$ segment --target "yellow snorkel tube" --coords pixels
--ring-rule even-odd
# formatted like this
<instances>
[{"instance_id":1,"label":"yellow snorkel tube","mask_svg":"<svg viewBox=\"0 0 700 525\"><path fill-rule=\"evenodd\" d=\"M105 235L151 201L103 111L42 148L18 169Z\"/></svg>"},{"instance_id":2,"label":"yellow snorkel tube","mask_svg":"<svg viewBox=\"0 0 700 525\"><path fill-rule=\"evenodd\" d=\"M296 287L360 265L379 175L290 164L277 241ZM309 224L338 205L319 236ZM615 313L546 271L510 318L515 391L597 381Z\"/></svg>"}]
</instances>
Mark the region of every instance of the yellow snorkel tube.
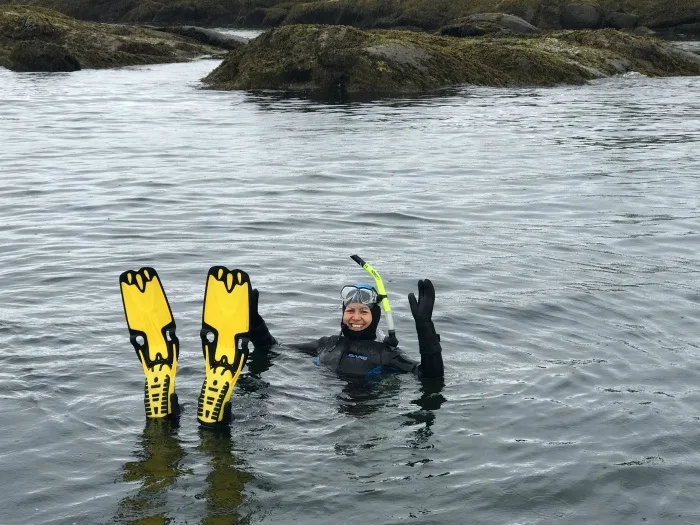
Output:
<instances>
[{"instance_id":1,"label":"yellow snorkel tube","mask_svg":"<svg viewBox=\"0 0 700 525\"><path fill-rule=\"evenodd\" d=\"M379 295L381 299L380 303L384 312L385 312L389 335L385 338L385 343L392 347L398 347L398 341L395 332L395 328L391 312L391 308L381 276L379 274L372 266L357 255L351 255L351 259L353 260L372 276L376 286Z\"/></svg>"}]
</instances>

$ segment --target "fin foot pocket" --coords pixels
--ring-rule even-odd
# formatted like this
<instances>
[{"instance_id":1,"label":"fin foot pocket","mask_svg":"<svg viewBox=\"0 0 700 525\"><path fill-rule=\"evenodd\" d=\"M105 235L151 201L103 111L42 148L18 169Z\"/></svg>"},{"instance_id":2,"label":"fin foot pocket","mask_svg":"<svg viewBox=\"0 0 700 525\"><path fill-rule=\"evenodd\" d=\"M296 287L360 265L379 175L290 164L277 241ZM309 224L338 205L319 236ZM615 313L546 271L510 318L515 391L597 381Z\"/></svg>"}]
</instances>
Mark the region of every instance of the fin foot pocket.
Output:
<instances>
[{"instance_id":1,"label":"fin foot pocket","mask_svg":"<svg viewBox=\"0 0 700 525\"><path fill-rule=\"evenodd\" d=\"M163 418L180 412L175 391L175 379L179 354L179 341L175 332L176 327L168 301L156 270L150 267L143 267L137 271L131 270L122 273L119 279L123 305L130 336L130 340L142 365L145 377L144 398L145 409L147 418Z\"/></svg>"},{"instance_id":2,"label":"fin foot pocket","mask_svg":"<svg viewBox=\"0 0 700 525\"><path fill-rule=\"evenodd\" d=\"M241 270L229 270L222 266L214 266L208 272L203 306L202 327L200 334L205 362L205 379L199 396L197 419L202 426L209 426L230 421L230 399L235 386L248 357L251 288L249 276Z\"/></svg>"},{"instance_id":3,"label":"fin foot pocket","mask_svg":"<svg viewBox=\"0 0 700 525\"><path fill-rule=\"evenodd\" d=\"M205 426L227 421L227 407L230 412L230 400L235 383L234 376L229 370L224 369L220 369L216 371L210 371L204 381L198 402L198 421Z\"/></svg>"}]
</instances>

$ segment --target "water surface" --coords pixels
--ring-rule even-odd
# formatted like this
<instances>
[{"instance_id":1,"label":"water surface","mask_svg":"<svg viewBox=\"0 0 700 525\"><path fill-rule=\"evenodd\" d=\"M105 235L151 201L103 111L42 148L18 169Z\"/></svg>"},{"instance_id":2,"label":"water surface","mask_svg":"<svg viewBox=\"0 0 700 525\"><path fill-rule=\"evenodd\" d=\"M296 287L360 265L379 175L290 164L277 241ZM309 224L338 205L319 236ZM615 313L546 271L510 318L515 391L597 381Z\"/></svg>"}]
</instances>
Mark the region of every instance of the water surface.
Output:
<instances>
[{"instance_id":1,"label":"water surface","mask_svg":"<svg viewBox=\"0 0 700 525\"><path fill-rule=\"evenodd\" d=\"M694 78L650 79L634 74L575 87L500 89L466 87L421 97L332 105L263 93L202 91L200 81L219 62L204 62L58 74L19 74L0 69L0 425L2 524L147 523L462 524L699 524L699 287L700 79ZM206 270L215 263L245 269L261 292L261 311L278 340L292 343L338 332L340 286L367 278L348 256L356 252L384 275L402 347L417 358L417 345L406 297L420 278L431 277L438 292L434 320L442 338L446 368L444 386L397 375L370 386L348 383L283 346L241 380L234 397L235 421L227 435L202 432L196 426L196 402L203 375L199 335ZM185 408L179 430L144 425L142 370L128 341L117 281L120 272L144 265L158 268L176 318L181 349L177 388Z\"/></svg>"}]
</instances>

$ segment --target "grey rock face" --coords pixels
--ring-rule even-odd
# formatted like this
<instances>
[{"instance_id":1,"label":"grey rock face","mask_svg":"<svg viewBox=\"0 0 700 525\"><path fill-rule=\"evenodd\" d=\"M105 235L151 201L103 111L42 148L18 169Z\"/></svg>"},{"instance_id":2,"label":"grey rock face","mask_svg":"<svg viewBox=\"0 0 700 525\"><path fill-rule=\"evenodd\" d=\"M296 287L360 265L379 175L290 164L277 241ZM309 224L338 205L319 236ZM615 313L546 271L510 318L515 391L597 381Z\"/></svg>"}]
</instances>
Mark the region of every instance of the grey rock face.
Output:
<instances>
[{"instance_id":1,"label":"grey rock face","mask_svg":"<svg viewBox=\"0 0 700 525\"><path fill-rule=\"evenodd\" d=\"M538 28L546 29L556 29L560 28L561 6L559 0L541 0L540 5Z\"/></svg>"},{"instance_id":2,"label":"grey rock face","mask_svg":"<svg viewBox=\"0 0 700 525\"><path fill-rule=\"evenodd\" d=\"M153 28L162 31L187 37L205 44L226 49L235 49L248 43L248 39L238 36L225 34L211 29L192 26L168 26L164 27Z\"/></svg>"},{"instance_id":3,"label":"grey rock face","mask_svg":"<svg viewBox=\"0 0 700 525\"><path fill-rule=\"evenodd\" d=\"M603 21L603 26L618 29L626 29L630 30L635 28L638 23L639 17L633 14L618 12L613 12L606 15Z\"/></svg>"},{"instance_id":4,"label":"grey rock face","mask_svg":"<svg viewBox=\"0 0 700 525\"><path fill-rule=\"evenodd\" d=\"M602 15L599 9L595 6L587 4L579 4L571 3L563 6L560 13L560 23L562 28L567 29L596 29L600 27L602 19Z\"/></svg>"},{"instance_id":5,"label":"grey rock face","mask_svg":"<svg viewBox=\"0 0 700 525\"><path fill-rule=\"evenodd\" d=\"M81 66L79 62L74 56L70 54L66 48L58 44L34 40L20 42L11 50L10 57L11 69L18 72L67 72L80 70Z\"/></svg>"},{"instance_id":6,"label":"grey rock face","mask_svg":"<svg viewBox=\"0 0 700 525\"><path fill-rule=\"evenodd\" d=\"M700 22L693 23L683 24L676 26L671 29L671 35L674 37L687 38L691 38L694 40L700 39Z\"/></svg>"},{"instance_id":7,"label":"grey rock face","mask_svg":"<svg viewBox=\"0 0 700 525\"><path fill-rule=\"evenodd\" d=\"M480 23L485 22L490 23L511 31L517 34L529 34L540 33L539 29L518 16L502 13L478 13L468 17L468 21L478 25Z\"/></svg>"},{"instance_id":8,"label":"grey rock face","mask_svg":"<svg viewBox=\"0 0 700 525\"><path fill-rule=\"evenodd\" d=\"M480 36L486 34L502 33L507 34L535 34L541 32L539 29L518 16L502 13L478 13L467 17L440 29L440 34L448 36L465 37L469 37Z\"/></svg>"},{"instance_id":9,"label":"grey rock face","mask_svg":"<svg viewBox=\"0 0 700 525\"><path fill-rule=\"evenodd\" d=\"M639 35L650 36L656 35L655 31L645 26L639 26L634 29L634 33Z\"/></svg>"},{"instance_id":10,"label":"grey rock face","mask_svg":"<svg viewBox=\"0 0 700 525\"><path fill-rule=\"evenodd\" d=\"M484 35L487 31L472 24L464 23L462 24L453 24L445 26L440 29L440 34L444 36L461 37L475 37Z\"/></svg>"}]
</instances>

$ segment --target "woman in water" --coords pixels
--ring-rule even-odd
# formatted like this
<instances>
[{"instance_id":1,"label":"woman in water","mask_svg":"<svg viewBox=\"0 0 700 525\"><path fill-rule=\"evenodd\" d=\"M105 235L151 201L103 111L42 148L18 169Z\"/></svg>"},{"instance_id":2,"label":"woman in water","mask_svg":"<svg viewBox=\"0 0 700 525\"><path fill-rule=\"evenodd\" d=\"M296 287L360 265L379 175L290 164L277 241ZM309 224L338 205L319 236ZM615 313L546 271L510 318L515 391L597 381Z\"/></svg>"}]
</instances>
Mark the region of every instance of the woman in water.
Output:
<instances>
[{"instance_id":1,"label":"woman in water","mask_svg":"<svg viewBox=\"0 0 700 525\"><path fill-rule=\"evenodd\" d=\"M341 330L339 335L324 337L310 343L292 346L315 356L317 364L330 367L343 375L357 377L370 377L383 373L412 373L421 378L439 378L443 376L443 364L441 352L440 337L436 332L432 320L432 313L435 297L434 287L430 279L418 280L418 298L412 293L407 295L418 335L420 362L410 359L377 328L382 314L379 303L382 298L372 285L362 284L346 286L341 290L342 308ZM258 311L259 292L253 289L251 299L250 340L257 351L265 351L277 344Z\"/></svg>"}]
</instances>

